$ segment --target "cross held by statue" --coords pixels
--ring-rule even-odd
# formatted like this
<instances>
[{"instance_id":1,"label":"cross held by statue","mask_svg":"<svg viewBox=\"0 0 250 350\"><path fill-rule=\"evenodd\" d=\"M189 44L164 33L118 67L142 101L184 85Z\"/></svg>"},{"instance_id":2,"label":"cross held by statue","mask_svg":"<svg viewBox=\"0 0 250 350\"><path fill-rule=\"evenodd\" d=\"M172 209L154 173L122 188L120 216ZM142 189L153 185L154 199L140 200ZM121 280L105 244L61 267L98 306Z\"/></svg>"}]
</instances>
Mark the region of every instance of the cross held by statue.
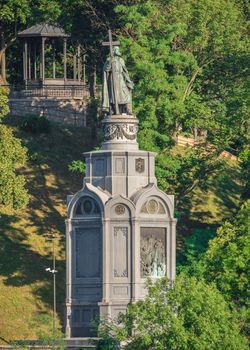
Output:
<instances>
[{"instance_id":1,"label":"cross held by statue","mask_svg":"<svg viewBox=\"0 0 250 350\"><path fill-rule=\"evenodd\" d=\"M109 37L109 41L107 42L102 42L102 46L109 46L110 50L110 56L113 57L113 46L119 46L120 44L120 42L118 41L113 41L112 38L112 33L110 29L108 32Z\"/></svg>"}]
</instances>

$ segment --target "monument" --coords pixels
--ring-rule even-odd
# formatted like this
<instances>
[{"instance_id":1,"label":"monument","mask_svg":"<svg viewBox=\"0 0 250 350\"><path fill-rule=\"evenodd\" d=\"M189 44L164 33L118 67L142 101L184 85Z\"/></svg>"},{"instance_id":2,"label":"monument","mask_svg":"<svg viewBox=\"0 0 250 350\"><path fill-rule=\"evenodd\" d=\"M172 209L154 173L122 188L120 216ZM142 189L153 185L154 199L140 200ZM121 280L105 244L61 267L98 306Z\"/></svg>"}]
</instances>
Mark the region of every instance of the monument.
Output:
<instances>
[{"instance_id":1,"label":"monument","mask_svg":"<svg viewBox=\"0 0 250 350\"><path fill-rule=\"evenodd\" d=\"M83 181L83 188L74 195L68 197L67 227L66 238L67 285L66 306L66 334L69 339L93 336L91 322L98 317L116 317L121 312L126 312L127 304L135 302L146 295L145 282L148 277L155 279L167 275L172 281L175 277L176 223L174 216L174 197L158 190L155 175L155 153L139 150L137 141L138 121L132 113L132 93L133 85L118 47L119 42L113 42L111 32L109 32L109 42L102 44L110 46L110 54L103 68L103 97L102 101L104 138L101 150L85 153L86 165L86 175Z\"/></svg>"}]
</instances>

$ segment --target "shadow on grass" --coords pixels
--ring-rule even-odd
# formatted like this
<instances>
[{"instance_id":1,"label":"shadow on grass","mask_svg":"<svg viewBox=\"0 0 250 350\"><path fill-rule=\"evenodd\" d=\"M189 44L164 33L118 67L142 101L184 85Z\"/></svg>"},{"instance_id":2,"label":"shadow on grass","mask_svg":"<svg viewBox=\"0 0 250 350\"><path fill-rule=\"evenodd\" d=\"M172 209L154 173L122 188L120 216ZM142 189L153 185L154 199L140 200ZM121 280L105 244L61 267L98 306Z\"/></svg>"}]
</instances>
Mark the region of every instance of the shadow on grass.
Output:
<instances>
[{"instance_id":1,"label":"shadow on grass","mask_svg":"<svg viewBox=\"0 0 250 350\"><path fill-rule=\"evenodd\" d=\"M68 164L77 159L83 159L82 153L91 149L98 141L93 139L89 130L52 124L51 133L34 135L20 130L21 119L8 117L8 124L13 127L16 135L28 149L29 160L26 168L21 170L27 181L27 186L30 196L30 201L24 213L26 219L24 228L20 216L2 214L0 218L0 275L4 276L6 285L18 286L29 285L35 282L43 282L33 287L33 292L36 297L53 309L53 296L52 275L46 272L45 268L51 266L51 251L47 251L43 254L39 254L35 247L27 244L29 233L34 231L36 235L46 236L52 232L59 238L59 249L58 254L61 258L57 260L57 299L61 322L63 318L63 306L65 299L65 265L64 261L65 249L66 196L80 190L82 186L82 175L69 173Z\"/></svg>"},{"instance_id":2,"label":"shadow on grass","mask_svg":"<svg viewBox=\"0 0 250 350\"><path fill-rule=\"evenodd\" d=\"M186 238L192 236L196 230L198 230L216 233L217 228L222 225L225 220L232 219L239 208L240 204L240 197L243 190L243 187L240 180L240 169L237 163L230 162L225 162L224 167L218 172L211 176L206 184L206 190L195 191L179 200L178 205L178 209L179 215L177 229L177 262L182 261L185 254L184 247L184 242ZM201 208L201 210L193 210L193 208Z\"/></svg>"}]
</instances>

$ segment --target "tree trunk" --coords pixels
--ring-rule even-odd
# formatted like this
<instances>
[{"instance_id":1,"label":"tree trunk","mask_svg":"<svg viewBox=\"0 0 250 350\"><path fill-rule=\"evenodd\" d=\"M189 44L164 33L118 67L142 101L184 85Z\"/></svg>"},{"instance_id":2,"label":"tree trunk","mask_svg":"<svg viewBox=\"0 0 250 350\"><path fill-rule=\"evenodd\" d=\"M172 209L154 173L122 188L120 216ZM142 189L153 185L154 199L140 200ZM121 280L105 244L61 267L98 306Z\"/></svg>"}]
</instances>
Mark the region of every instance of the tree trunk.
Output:
<instances>
[{"instance_id":1,"label":"tree trunk","mask_svg":"<svg viewBox=\"0 0 250 350\"><path fill-rule=\"evenodd\" d=\"M16 39L16 35L10 39L8 43L6 43L4 38L3 33L0 38L0 85L6 85L8 84L6 78L6 49L10 47L15 41Z\"/></svg>"},{"instance_id":2,"label":"tree trunk","mask_svg":"<svg viewBox=\"0 0 250 350\"><path fill-rule=\"evenodd\" d=\"M6 61L5 50L7 49L3 48L2 48L0 52L0 69L1 67L0 72L0 85L7 85L6 76Z\"/></svg>"}]
</instances>

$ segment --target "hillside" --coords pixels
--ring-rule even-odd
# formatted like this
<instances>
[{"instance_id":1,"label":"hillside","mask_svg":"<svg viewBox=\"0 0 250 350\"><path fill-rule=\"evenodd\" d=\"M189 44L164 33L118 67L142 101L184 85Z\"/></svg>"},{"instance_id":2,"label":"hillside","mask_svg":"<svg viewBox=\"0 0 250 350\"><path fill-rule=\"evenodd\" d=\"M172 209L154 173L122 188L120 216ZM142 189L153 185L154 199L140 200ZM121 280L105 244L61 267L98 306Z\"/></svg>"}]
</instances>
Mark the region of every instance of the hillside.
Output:
<instances>
[{"instance_id":1,"label":"hillside","mask_svg":"<svg viewBox=\"0 0 250 350\"><path fill-rule=\"evenodd\" d=\"M73 174L68 171L68 165L73 159L82 159L82 153L94 146L91 142L91 131L73 128L67 128L54 124L50 134L36 135L20 132L18 119L7 118L10 125L12 125L16 133L22 140L24 145L28 148L29 158L28 166L21 170L25 175L28 182L28 187L30 195L30 202L26 209L14 213L9 211L1 212L0 225L0 303L1 307L0 324L0 336L2 340L28 338L37 337L38 324L45 323L44 330L51 328L51 323L47 314L52 314L52 276L45 271L46 267L51 266L51 254L52 246L47 236L53 233L57 236L56 245L57 267L59 271L57 275L57 297L60 323L63 315L64 289L64 240L64 223L66 211L66 196L75 192L81 188L82 176Z\"/></svg>"},{"instance_id":2,"label":"hillside","mask_svg":"<svg viewBox=\"0 0 250 350\"><path fill-rule=\"evenodd\" d=\"M75 192L81 188L82 176L70 173L67 166L72 160L81 159L83 152L92 149L95 145L91 136L91 130L65 127L53 123L51 132L47 134L34 135L20 131L19 126L20 121L16 118L7 117L7 121L13 128L17 136L21 138L29 153L29 161L27 167L21 170L27 178L30 197L30 203L26 209L16 212L6 210L1 212L0 225L0 339L3 343L11 339L31 339L37 337L41 331L47 331L51 330L52 300L52 276L45 272L45 268L51 266L51 243L47 238L52 232L57 236L56 244L57 267L58 271L57 278L58 325L62 325L65 284L65 273L64 254L65 232L66 196ZM209 228L214 230L225 218L232 216L238 203L240 192L239 170L236 163L229 161L224 171L210 178L208 191L204 192L197 188L191 196L187 198L185 210L179 213L178 236L178 246L180 251L183 247L182 242L184 235L191 234L197 229Z\"/></svg>"}]
</instances>

